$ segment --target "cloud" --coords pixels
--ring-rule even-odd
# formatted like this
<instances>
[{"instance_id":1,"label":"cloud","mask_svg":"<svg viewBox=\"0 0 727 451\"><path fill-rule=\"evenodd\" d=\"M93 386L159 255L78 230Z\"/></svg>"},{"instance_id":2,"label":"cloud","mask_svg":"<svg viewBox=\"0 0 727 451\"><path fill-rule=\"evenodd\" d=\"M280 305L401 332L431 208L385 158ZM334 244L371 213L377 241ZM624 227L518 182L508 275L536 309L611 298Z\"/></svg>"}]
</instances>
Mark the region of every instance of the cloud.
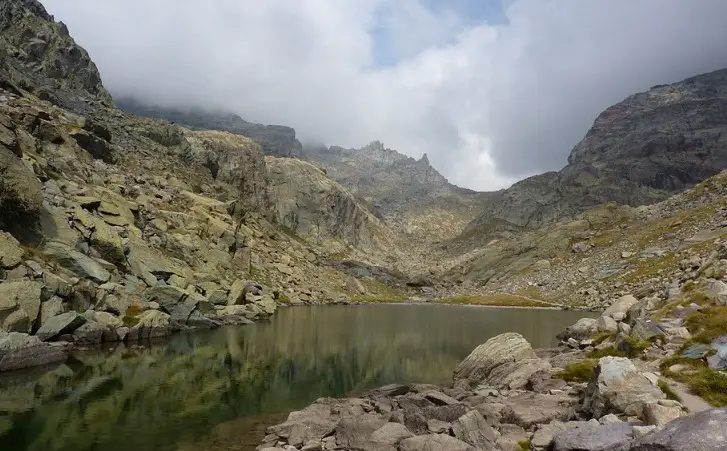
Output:
<instances>
[{"instance_id":1,"label":"cloud","mask_svg":"<svg viewBox=\"0 0 727 451\"><path fill-rule=\"evenodd\" d=\"M454 183L476 189L499 189L525 176L562 167L571 148L583 137L599 112L635 92L727 66L727 2L720 0L683 1L679 0L535 0L454 1L430 0L267 0L263 1L197 0L43 0L50 12L68 24L72 34L90 53L100 69L105 83L114 95L132 95L151 102L228 108L251 121L292 125L302 139L356 148L375 140L417 158L426 151L433 165Z\"/></svg>"}]
</instances>

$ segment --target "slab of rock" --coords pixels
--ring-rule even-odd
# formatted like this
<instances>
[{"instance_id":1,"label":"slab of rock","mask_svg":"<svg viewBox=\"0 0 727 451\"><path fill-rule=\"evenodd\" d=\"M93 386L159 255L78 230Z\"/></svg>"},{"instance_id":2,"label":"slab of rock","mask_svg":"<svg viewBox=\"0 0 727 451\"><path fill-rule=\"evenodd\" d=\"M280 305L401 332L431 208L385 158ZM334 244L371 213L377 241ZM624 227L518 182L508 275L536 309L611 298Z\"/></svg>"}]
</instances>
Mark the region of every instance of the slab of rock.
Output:
<instances>
[{"instance_id":1,"label":"slab of rock","mask_svg":"<svg viewBox=\"0 0 727 451\"><path fill-rule=\"evenodd\" d=\"M63 361L67 358L68 346L57 344L43 343L36 336L32 336L22 333L13 332L11 333L0 333L0 372L19 370L48 364Z\"/></svg>"},{"instance_id":2,"label":"slab of rock","mask_svg":"<svg viewBox=\"0 0 727 451\"><path fill-rule=\"evenodd\" d=\"M388 421L374 414L365 414L340 419L336 427L335 436L336 444L344 449L360 449L370 442L373 433L386 424Z\"/></svg>"},{"instance_id":3,"label":"slab of rock","mask_svg":"<svg viewBox=\"0 0 727 451\"><path fill-rule=\"evenodd\" d=\"M605 315L600 317L597 321L598 331L601 332L607 332L614 333L618 332L618 324L616 320L610 316Z\"/></svg>"},{"instance_id":4,"label":"slab of rock","mask_svg":"<svg viewBox=\"0 0 727 451\"><path fill-rule=\"evenodd\" d=\"M615 314L620 313L625 315L638 301L634 296L630 295L625 295L616 300L613 304L606 309L603 313L604 316L611 316Z\"/></svg>"},{"instance_id":5,"label":"slab of rock","mask_svg":"<svg viewBox=\"0 0 727 451\"><path fill-rule=\"evenodd\" d=\"M451 427L451 423L435 419L427 420L427 428L429 432L436 433L447 433Z\"/></svg>"},{"instance_id":6,"label":"slab of rock","mask_svg":"<svg viewBox=\"0 0 727 451\"><path fill-rule=\"evenodd\" d=\"M403 425L398 423L389 422L384 425L372 433L370 440L374 442L390 445L397 445L401 440L415 436Z\"/></svg>"},{"instance_id":7,"label":"slab of rock","mask_svg":"<svg viewBox=\"0 0 727 451\"><path fill-rule=\"evenodd\" d=\"M42 341L50 341L55 339L64 334L71 334L78 328L86 323L86 318L82 315L74 311L71 311L51 318L42 325L35 335Z\"/></svg>"},{"instance_id":8,"label":"slab of rock","mask_svg":"<svg viewBox=\"0 0 727 451\"><path fill-rule=\"evenodd\" d=\"M538 425L538 427L531 439L531 449L538 451L549 449L553 441L555 436L573 427L581 422L563 422L555 420L547 424Z\"/></svg>"},{"instance_id":9,"label":"slab of rock","mask_svg":"<svg viewBox=\"0 0 727 451\"><path fill-rule=\"evenodd\" d=\"M627 451L633 437L632 426L627 423L618 423L603 425L597 423L585 422L556 435L553 441L553 451Z\"/></svg>"},{"instance_id":10,"label":"slab of rock","mask_svg":"<svg viewBox=\"0 0 727 451\"><path fill-rule=\"evenodd\" d=\"M537 357L528 341L519 334L515 333L505 333L492 338L472 351L470 355L458 365L454 372L454 381L473 387L483 384L499 388L517 389L525 387L530 377L538 371L551 369L550 363Z\"/></svg>"},{"instance_id":11,"label":"slab of rock","mask_svg":"<svg viewBox=\"0 0 727 451\"><path fill-rule=\"evenodd\" d=\"M662 426L684 415L680 406L664 406L660 404L648 404L644 407L644 411L642 417L645 423L648 425Z\"/></svg>"},{"instance_id":12,"label":"slab of rock","mask_svg":"<svg viewBox=\"0 0 727 451\"><path fill-rule=\"evenodd\" d=\"M493 447L496 440L495 432L486 421L480 412L476 410L471 410L452 423L452 430L456 438L479 449L489 449Z\"/></svg>"},{"instance_id":13,"label":"slab of rock","mask_svg":"<svg viewBox=\"0 0 727 451\"><path fill-rule=\"evenodd\" d=\"M408 438L401 441L399 447L400 451L476 451L474 447L451 436L442 434L429 434Z\"/></svg>"},{"instance_id":14,"label":"slab of rock","mask_svg":"<svg viewBox=\"0 0 727 451\"><path fill-rule=\"evenodd\" d=\"M709 294L715 298L720 305L727 305L727 283L719 280L714 280L716 281L711 282L708 289Z\"/></svg>"},{"instance_id":15,"label":"slab of rock","mask_svg":"<svg viewBox=\"0 0 727 451\"><path fill-rule=\"evenodd\" d=\"M661 429L646 435L636 440L631 447L629 451L723 451L727 449L727 434L725 427L727 423L727 408L720 408L705 411L689 416L677 419L669 423Z\"/></svg>"},{"instance_id":16,"label":"slab of rock","mask_svg":"<svg viewBox=\"0 0 727 451\"><path fill-rule=\"evenodd\" d=\"M642 416L645 405L655 403L665 398L664 393L649 380L643 373L639 372L630 360L626 358L609 356L600 359L596 369L596 374L587 387L583 407L585 411L590 412L592 416L598 418L609 413L623 413L630 416Z\"/></svg>"},{"instance_id":17,"label":"slab of rock","mask_svg":"<svg viewBox=\"0 0 727 451\"><path fill-rule=\"evenodd\" d=\"M49 254L55 257L59 264L76 274L77 276L90 279L101 284L105 283L110 279L111 275L102 265L95 260L75 250L71 249L64 244L56 241L50 241L45 246L45 251Z\"/></svg>"},{"instance_id":18,"label":"slab of rock","mask_svg":"<svg viewBox=\"0 0 727 451\"><path fill-rule=\"evenodd\" d=\"M434 404L439 406L446 405L450 405L459 404L460 402L453 398L441 392L432 390L424 393L423 396Z\"/></svg>"},{"instance_id":19,"label":"slab of rock","mask_svg":"<svg viewBox=\"0 0 727 451\"><path fill-rule=\"evenodd\" d=\"M578 399L565 395L553 395L525 392L524 393L508 399L506 404L501 413L501 422L516 424L526 429L537 424L546 424L556 420L565 422L571 419L574 415L578 403Z\"/></svg>"},{"instance_id":20,"label":"slab of rock","mask_svg":"<svg viewBox=\"0 0 727 451\"><path fill-rule=\"evenodd\" d=\"M315 403L300 411L292 412L284 423L268 428L267 432L285 440L289 444L296 447L300 447L305 444L313 442L318 442L322 439L334 433L337 423L331 416L331 410L329 405L319 403Z\"/></svg>"}]
</instances>

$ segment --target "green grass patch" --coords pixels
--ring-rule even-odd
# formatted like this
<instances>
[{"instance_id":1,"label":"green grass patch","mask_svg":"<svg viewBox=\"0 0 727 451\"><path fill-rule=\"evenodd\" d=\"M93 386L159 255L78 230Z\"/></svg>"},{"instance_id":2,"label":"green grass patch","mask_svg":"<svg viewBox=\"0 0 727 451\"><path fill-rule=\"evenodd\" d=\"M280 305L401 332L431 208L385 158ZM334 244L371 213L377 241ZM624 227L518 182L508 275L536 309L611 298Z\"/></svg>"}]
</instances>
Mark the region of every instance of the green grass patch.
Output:
<instances>
[{"instance_id":1,"label":"green grass patch","mask_svg":"<svg viewBox=\"0 0 727 451\"><path fill-rule=\"evenodd\" d=\"M538 287L534 286L530 286L530 287L519 290L515 294L533 299L547 302L548 300L543 294Z\"/></svg>"},{"instance_id":2,"label":"green grass patch","mask_svg":"<svg viewBox=\"0 0 727 451\"><path fill-rule=\"evenodd\" d=\"M131 328L137 325L140 321L138 317L129 315L127 313L122 319L124 326Z\"/></svg>"},{"instance_id":3,"label":"green grass patch","mask_svg":"<svg viewBox=\"0 0 727 451\"><path fill-rule=\"evenodd\" d=\"M570 364L562 371L553 374L553 377L562 379L568 382L586 382L592 379L595 375L595 368L598 362L596 359L588 359L582 361Z\"/></svg>"},{"instance_id":4,"label":"green grass patch","mask_svg":"<svg viewBox=\"0 0 727 451\"><path fill-rule=\"evenodd\" d=\"M366 294L352 294L350 297L353 302L367 303L388 302L402 302L406 300L407 296L406 292L399 288L387 285L374 279L364 279L360 281L366 290Z\"/></svg>"},{"instance_id":5,"label":"green grass patch","mask_svg":"<svg viewBox=\"0 0 727 451\"><path fill-rule=\"evenodd\" d=\"M529 299L519 296L507 294L494 294L492 295L468 295L456 297L443 298L435 301L436 303L449 304L481 305L486 306L499 306L522 307L552 307L553 305L547 302Z\"/></svg>"},{"instance_id":6,"label":"green grass patch","mask_svg":"<svg viewBox=\"0 0 727 451\"><path fill-rule=\"evenodd\" d=\"M529 451L531 446L531 440L518 441L519 451Z\"/></svg>"},{"instance_id":7,"label":"green grass patch","mask_svg":"<svg viewBox=\"0 0 727 451\"><path fill-rule=\"evenodd\" d=\"M685 326L692 335L692 339L687 344L698 343L710 343L715 339L723 335L727 334L727 306L713 306L691 313L684 322Z\"/></svg>"},{"instance_id":8,"label":"green grass patch","mask_svg":"<svg viewBox=\"0 0 727 451\"><path fill-rule=\"evenodd\" d=\"M599 332L592 336L594 346L598 345L602 343L608 339L615 339L616 335L615 333L609 332Z\"/></svg>"},{"instance_id":9,"label":"green grass patch","mask_svg":"<svg viewBox=\"0 0 727 451\"><path fill-rule=\"evenodd\" d=\"M595 359L599 359L603 357L609 356L622 357L626 357L626 354L620 351L613 346L601 349L594 349L590 351L587 355L588 358Z\"/></svg>"},{"instance_id":10,"label":"green grass patch","mask_svg":"<svg viewBox=\"0 0 727 451\"><path fill-rule=\"evenodd\" d=\"M722 407L727 406L727 375L723 372L713 370L709 368L704 360L689 360L681 358L672 358L664 361L661 365L662 374L668 377L684 383L690 388L693 393L699 396L712 405L716 407ZM675 373L669 370L670 366L677 364L686 365L688 368L681 372Z\"/></svg>"},{"instance_id":11,"label":"green grass patch","mask_svg":"<svg viewBox=\"0 0 727 451\"><path fill-rule=\"evenodd\" d=\"M663 380L659 380L657 384L657 385L666 396L668 400L674 400L680 402L681 402L681 399L676 393L668 384L667 382Z\"/></svg>"}]
</instances>

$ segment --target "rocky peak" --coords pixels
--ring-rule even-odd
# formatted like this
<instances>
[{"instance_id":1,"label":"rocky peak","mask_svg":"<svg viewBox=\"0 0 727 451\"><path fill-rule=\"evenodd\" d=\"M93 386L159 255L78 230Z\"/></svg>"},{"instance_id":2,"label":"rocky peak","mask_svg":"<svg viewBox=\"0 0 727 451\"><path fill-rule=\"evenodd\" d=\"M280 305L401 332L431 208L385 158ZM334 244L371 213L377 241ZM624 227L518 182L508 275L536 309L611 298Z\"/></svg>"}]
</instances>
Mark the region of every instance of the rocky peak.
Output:
<instances>
[{"instance_id":1,"label":"rocky peak","mask_svg":"<svg viewBox=\"0 0 727 451\"><path fill-rule=\"evenodd\" d=\"M55 22L42 5L35 0L4 0L0 5L0 78L11 91L25 90L33 93L42 99L78 113L85 114L93 110L95 103L112 104L111 96L103 86L99 72L86 51L75 43L64 24Z\"/></svg>"},{"instance_id":2,"label":"rocky peak","mask_svg":"<svg viewBox=\"0 0 727 451\"><path fill-rule=\"evenodd\" d=\"M426 153L424 153L421 158L418 162L421 165L425 167L429 167L430 165L430 163L428 157Z\"/></svg>"}]
</instances>

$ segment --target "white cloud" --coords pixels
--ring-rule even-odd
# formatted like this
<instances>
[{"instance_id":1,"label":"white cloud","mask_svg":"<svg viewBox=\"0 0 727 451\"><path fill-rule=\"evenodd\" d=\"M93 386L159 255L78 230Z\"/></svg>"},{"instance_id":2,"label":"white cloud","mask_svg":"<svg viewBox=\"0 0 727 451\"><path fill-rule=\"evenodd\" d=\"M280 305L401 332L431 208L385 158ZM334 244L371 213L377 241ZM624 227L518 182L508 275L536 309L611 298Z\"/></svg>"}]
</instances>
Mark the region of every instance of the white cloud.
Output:
<instances>
[{"instance_id":1,"label":"white cloud","mask_svg":"<svg viewBox=\"0 0 727 451\"><path fill-rule=\"evenodd\" d=\"M73 37L90 52L113 94L133 94L149 101L173 104L197 104L232 109L248 120L294 126L302 138L355 148L378 138L389 147L418 158L422 153L453 182L470 188L493 189L505 186L519 177L562 167L572 146L584 135L597 113L635 91L727 66L727 3L722 0L516 0L507 2L507 25L468 24L462 12L431 12L421 0L276 0L254 1L220 0L43 0L51 13L68 24ZM399 58L393 65L377 66L384 38L383 52Z\"/></svg>"}]
</instances>

